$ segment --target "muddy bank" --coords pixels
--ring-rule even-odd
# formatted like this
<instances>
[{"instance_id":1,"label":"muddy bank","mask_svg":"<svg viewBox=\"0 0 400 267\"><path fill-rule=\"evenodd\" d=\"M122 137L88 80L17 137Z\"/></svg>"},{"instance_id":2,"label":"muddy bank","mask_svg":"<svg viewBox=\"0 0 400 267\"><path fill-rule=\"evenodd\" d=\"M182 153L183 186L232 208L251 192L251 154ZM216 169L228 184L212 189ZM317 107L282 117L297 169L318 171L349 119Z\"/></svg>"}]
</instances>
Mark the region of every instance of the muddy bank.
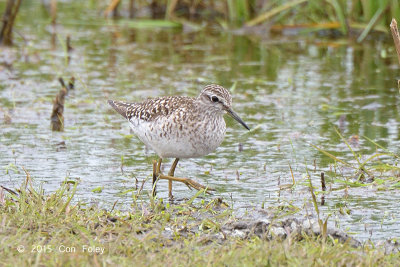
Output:
<instances>
[{"instance_id":1,"label":"muddy bank","mask_svg":"<svg viewBox=\"0 0 400 267\"><path fill-rule=\"evenodd\" d=\"M150 207L146 208L142 206L142 213L149 218L148 220L152 222L147 229L142 227L137 233L139 238L148 236L151 232L161 232L161 239L155 241L163 243L166 245L173 245L181 241L191 237L197 237L200 244L216 243L221 244L235 240L250 240L254 238L259 238L266 241L279 240L290 240L295 242L310 238L325 239L329 242L336 243L346 243L355 248L359 248L365 246L373 246L387 254L397 253L400 252L400 243L392 240L383 240L374 242L370 241L360 241L348 234L344 231L328 224L326 228L321 227L317 217L312 215L308 215L288 216L284 218L278 219L272 214L261 216L257 214L255 219L254 213L247 216L235 217L232 210L223 202L219 199L215 199L209 203L197 207L185 204L179 205L172 204L166 208L161 204L152 211ZM165 218L168 218L167 223L165 223ZM158 216L161 211L162 217Z\"/></svg>"}]
</instances>

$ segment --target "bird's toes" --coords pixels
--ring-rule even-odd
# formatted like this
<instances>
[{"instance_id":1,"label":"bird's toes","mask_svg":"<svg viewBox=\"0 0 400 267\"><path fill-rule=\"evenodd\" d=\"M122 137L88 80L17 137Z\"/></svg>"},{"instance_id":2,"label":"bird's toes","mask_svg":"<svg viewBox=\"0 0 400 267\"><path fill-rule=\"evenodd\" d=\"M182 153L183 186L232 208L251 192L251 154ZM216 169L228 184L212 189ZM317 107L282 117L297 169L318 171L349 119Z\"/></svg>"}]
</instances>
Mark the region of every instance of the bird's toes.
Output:
<instances>
[{"instance_id":1,"label":"bird's toes","mask_svg":"<svg viewBox=\"0 0 400 267\"><path fill-rule=\"evenodd\" d=\"M205 189L203 190L207 193L211 193L208 191L215 191L215 190L209 187L204 186L194 181L189 179L188 183L189 183L191 187L195 188L196 190L200 190Z\"/></svg>"}]
</instances>

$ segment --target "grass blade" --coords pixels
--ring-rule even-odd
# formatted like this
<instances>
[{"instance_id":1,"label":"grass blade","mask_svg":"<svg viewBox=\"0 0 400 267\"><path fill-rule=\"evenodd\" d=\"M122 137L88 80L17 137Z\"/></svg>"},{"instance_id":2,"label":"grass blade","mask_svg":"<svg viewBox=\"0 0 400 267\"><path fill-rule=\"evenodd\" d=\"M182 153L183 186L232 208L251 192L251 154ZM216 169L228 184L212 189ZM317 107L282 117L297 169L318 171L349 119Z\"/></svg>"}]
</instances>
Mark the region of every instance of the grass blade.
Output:
<instances>
[{"instance_id":1,"label":"grass blade","mask_svg":"<svg viewBox=\"0 0 400 267\"><path fill-rule=\"evenodd\" d=\"M76 192L78 183L75 183L73 189L64 205L63 206L60 210L59 214L63 213L63 211L64 213L67 207L70 203Z\"/></svg>"},{"instance_id":2,"label":"grass blade","mask_svg":"<svg viewBox=\"0 0 400 267\"><path fill-rule=\"evenodd\" d=\"M295 7L295 6L303 3L309 1L307 0L294 0L296 1L292 1L283 5L281 5L266 12L247 22L246 25L247 26L249 27L254 26L263 22L280 13L288 9Z\"/></svg>"},{"instance_id":3,"label":"grass blade","mask_svg":"<svg viewBox=\"0 0 400 267\"><path fill-rule=\"evenodd\" d=\"M335 130L336 132L340 137L352 153L358 164L360 166L362 165L357 155L351 147L347 141L341 134L335 126Z\"/></svg>"},{"instance_id":4,"label":"grass blade","mask_svg":"<svg viewBox=\"0 0 400 267\"><path fill-rule=\"evenodd\" d=\"M191 205L195 199L205 192L205 191L206 190L202 189L198 191L191 199L186 202L187 205Z\"/></svg>"},{"instance_id":5,"label":"grass blade","mask_svg":"<svg viewBox=\"0 0 400 267\"><path fill-rule=\"evenodd\" d=\"M386 148L377 143L369 138L365 136L362 137L366 139L370 142L381 149L388 154L390 154L390 155L395 157L396 158L400 158L400 156L390 151Z\"/></svg>"},{"instance_id":6,"label":"grass blade","mask_svg":"<svg viewBox=\"0 0 400 267\"><path fill-rule=\"evenodd\" d=\"M359 43L363 41L369 33L374 27L381 17L384 12L389 6L387 1L385 1L385 4L380 7L375 13L374 15L369 22L367 26L360 35L357 39L358 44Z\"/></svg>"},{"instance_id":7,"label":"grass blade","mask_svg":"<svg viewBox=\"0 0 400 267\"><path fill-rule=\"evenodd\" d=\"M377 157L382 156L389 155L386 153L377 153L379 154L375 154L366 159L361 165L360 168L363 168L366 164L367 163L373 159Z\"/></svg>"},{"instance_id":8,"label":"grass blade","mask_svg":"<svg viewBox=\"0 0 400 267\"><path fill-rule=\"evenodd\" d=\"M165 19L166 17L166 19L170 19L173 15L173 13L175 9L178 2L178 0L168 0L166 11Z\"/></svg>"},{"instance_id":9,"label":"grass blade","mask_svg":"<svg viewBox=\"0 0 400 267\"><path fill-rule=\"evenodd\" d=\"M331 0L329 1L328 1L333 7L337 16L337 18L340 23L343 34L347 34L348 31L347 26L346 19L345 10L338 0Z\"/></svg>"},{"instance_id":10,"label":"grass blade","mask_svg":"<svg viewBox=\"0 0 400 267\"><path fill-rule=\"evenodd\" d=\"M347 163L326 151L312 144L309 144L313 147L319 151L332 159L345 165L349 167L355 168L351 165L352 164Z\"/></svg>"}]
</instances>

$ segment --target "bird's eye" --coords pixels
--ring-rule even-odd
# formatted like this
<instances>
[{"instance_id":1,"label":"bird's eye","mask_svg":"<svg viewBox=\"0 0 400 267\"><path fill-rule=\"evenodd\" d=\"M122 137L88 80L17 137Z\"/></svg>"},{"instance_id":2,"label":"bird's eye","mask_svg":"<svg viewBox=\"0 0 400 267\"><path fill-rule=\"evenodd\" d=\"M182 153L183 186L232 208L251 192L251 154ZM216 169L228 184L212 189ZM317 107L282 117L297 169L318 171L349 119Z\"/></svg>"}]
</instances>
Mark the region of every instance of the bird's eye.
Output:
<instances>
[{"instance_id":1,"label":"bird's eye","mask_svg":"<svg viewBox=\"0 0 400 267\"><path fill-rule=\"evenodd\" d=\"M217 96L212 96L211 99L213 102L218 102L219 100Z\"/></svg>"}]
</instances>

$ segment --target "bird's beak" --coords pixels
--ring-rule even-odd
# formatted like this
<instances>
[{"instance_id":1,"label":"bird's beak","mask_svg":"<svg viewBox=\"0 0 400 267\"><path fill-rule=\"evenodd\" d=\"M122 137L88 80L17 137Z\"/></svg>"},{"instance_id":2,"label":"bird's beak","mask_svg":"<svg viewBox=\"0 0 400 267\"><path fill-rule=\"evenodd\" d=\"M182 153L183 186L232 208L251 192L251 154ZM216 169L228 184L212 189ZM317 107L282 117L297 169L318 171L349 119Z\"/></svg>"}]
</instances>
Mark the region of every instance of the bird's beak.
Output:
<instances>
[{"instance_id":1,"label":"bird's beak","mask_svg":"<svg viewBox=\"0 0 400 267\"><path fill-rule=\"evenodd\" d=\"M226 108L227 113L243 126L248 130L250 130L250 129L242 119L230 108Z\"/></svg>"}]
</instances>

